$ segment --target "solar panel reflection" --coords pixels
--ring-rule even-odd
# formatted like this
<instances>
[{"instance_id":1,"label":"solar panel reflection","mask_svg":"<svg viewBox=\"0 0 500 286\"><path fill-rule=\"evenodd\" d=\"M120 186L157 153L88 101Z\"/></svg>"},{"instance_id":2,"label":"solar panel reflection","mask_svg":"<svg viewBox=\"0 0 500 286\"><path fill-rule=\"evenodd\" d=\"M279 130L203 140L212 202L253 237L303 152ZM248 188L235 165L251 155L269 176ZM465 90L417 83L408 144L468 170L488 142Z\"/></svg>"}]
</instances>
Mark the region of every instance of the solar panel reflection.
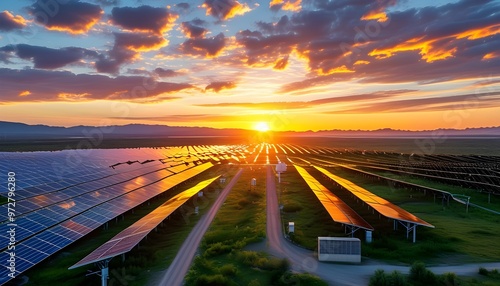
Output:
<instances>
[{"instance_id":1,"label":"solar panel reflection","mask_svg":"<svg viewBox=\"0 0 500 286\"><path fill-rule=\"evenodd\" d=\"M380 197L357 185L341 177L335 175L330 172L322 167L314 166L314 167L328 177L336 182L357 197L369 205L378 212L382 215L393 219L412 223L433 228L434 226L428 223L414 215L399 207Z\"/></svg>"},{"instance_id":2,"label":"solar panel reflection","mask_svg":"<svg viewBox=\"0 0 500 286\"><path fill-rule=\"evenodd\" d=\"M373 227L360 216L339 198L331 192L313 177L303 168L299 166L294 165L297 170L302 177L328 212L333 220L336 222L358 227L368 230L373 230Z\"/></svg>"},{"instance_id":3,"label":"solar panel reflection","mask_svg":"<svg viewBox=\"0 0 500 286\"><path fill-rule=\"evenodd\" d=\"M149 233L177 209L193 196L219 178L221 176L218 176L199 183L195 186L175 196L132 225L121 232L104 244L95 250L77 263L68 269L71 269L117 256L127 252L131 250Z\"/></svg>"}]
</instances>

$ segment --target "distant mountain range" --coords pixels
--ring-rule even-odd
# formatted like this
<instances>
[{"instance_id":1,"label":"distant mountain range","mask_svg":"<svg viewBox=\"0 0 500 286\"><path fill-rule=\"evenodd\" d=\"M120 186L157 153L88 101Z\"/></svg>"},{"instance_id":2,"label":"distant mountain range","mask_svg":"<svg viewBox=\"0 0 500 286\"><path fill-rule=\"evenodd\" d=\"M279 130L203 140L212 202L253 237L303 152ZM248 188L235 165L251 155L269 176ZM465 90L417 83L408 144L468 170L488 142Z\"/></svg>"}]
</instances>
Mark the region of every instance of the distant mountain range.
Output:
<instances>
[{"instance_id":1,"label":"distant mountain range","mask_svg":"<svg viewBox=\"0 0 500 286\"><path fill-rule=\"evenodd\" d=\"M258 131L239 129L219 129L204 127L183 127L160 125L135 124L104 126L100 127L90 126L61 127L42 125L31 125L20 123L0 121L0 139L45 138L59 138L98 137L103 136L107 138L126 138L187 136L248 136ZM486 127L482 128L452 129L443 129L419 131L398 130L390 129L382 129L370 131L362 130L327 130L296 132L292 131L278 132L272 132L276 136L296 136L349 137L441 137L445 136L462 137L500 137L500 127Z\"/></svg>"}]
</instances>

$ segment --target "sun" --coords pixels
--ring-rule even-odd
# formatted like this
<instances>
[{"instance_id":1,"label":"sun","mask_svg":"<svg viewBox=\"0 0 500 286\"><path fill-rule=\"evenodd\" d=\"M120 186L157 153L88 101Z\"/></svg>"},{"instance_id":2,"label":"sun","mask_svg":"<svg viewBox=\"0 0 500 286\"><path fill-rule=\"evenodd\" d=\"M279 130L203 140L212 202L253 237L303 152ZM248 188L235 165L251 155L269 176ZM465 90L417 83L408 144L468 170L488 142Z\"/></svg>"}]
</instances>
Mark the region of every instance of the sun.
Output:
<instances>
[{"instance_id":1,"label":"sun","mask_svg":"<svg viewBox=\"0 0 500 286\"><path fill-rule=\"evenodd\" d=\"M255 124L254 129L260 132L266 132L270 130L270 128L268 124L266 123L268 122L259 122Z\"/></svg>"}]
</instances>

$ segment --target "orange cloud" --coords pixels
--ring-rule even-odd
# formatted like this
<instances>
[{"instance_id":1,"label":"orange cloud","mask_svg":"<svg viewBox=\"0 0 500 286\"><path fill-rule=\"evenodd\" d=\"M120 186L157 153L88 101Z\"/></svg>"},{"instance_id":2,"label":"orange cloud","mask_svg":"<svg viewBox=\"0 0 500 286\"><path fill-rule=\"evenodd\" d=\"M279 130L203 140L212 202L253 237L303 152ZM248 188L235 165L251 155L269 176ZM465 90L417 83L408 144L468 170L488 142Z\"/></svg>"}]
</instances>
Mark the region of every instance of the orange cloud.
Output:
<instances>
[{"instance_id":1,"label":"orange cloud","mask_svg":"<svg viewBox=\"0 0 500 286\"><path fill-rule=\"evenodd\" d=\"M489 53L483 56L482 60L486 60L493 59L499 57L500 57L500 53L496 52L493 52Z\"/></svg>"},{"instance_id":2,"label":"orange cloud","mask_svg":"<svg viewBox=\"0 0 500 286\"><path fill-rule=\"evenodd\" d=\"M33 94L28 90L26 90L19 93L20 98L21 97L23 97Z\"/></svg>"},{"instance_id":3,"label":"orange cloud","mask_svg":"<svg viewBox=\"0 0 500 286\"><path fill-rule=\"evenodd\" d=\"M354 65L363 65L370 64L370 62L365 60L359 60L355 62Z\"/></svg>"},{"instance_id":4,"label":"orange cloud","mask_svg":"<svg viewBox=\"0 0 500 286\"><path fill-rule=\"evenodd\" d=\"M483 38L494 35L500 33L500 24L496 24L477 29L473 29L465 31L456 35L456 39L459 39L466 38L469 40L474 40Z\"/></svg>"},{"instance_id":5,"label":"orange cloud","mask_svg":"<svg viewBox=\"0 0 500 286\"><path fill-rule=\"evenodd\" d=\"M88 22L76 24L72 26L62 26L64 25L59 26L55 25L51 26L46 26L46 29L49 30L54 31L67 32L74 35L83 34L90 30L99 20L100 19L97 18L93 19L88 19ZM100 13L103 14L103 12Z\"/></svg>"},{"instance_id":6,"label":"orange cloud","mask_svg":"<svg viewBox=\"0 0 500 286\"><path fill-rule=\"evenodd\" d=\"M58 98L59 100L68 101L83 101L88 99L86 98L92 94L86 93L82 93L78 94L74 93L60 93L58 94Z\"/></svg>"},{"instance_id":7,"label":"orange cloud","mask_svg":"<svg viewBox=\"0 0 500 286\"><path fill-rule=\"evenodd\" d=\"M325 68L323 68L319 69L318 74L323 76L324 75L329 75L339 73L353 73L356 71L351 70L344 65L343 65L339 67L332 68L325 70Z\"/></svg>"},{"instance_id":8,"label":"orange cloud","mask_svg":"<svg viewBox=\"0 0 500 286\"><path fill-rule=\"evenodd\" d=\"M361 19L366 21L375 20L378 22L386 22L388 19L387 14L383 11L372 11L362 16Z\"/></svg>"},{"instance_id":9,"label":"orange cloud","mask_svg":"<svg viewBox=\"0 0 500 286\"><path fill-rule=\"evenodd\" d=\"M302 7L301 4L302 1L300 0L293 1L289 0L272 0L269 6L272 8L277 6L281 6L282 11L283 10L296 12L300 11Z\"/></svg>"},{"instance_id":10,"label":"orange cloud","mask_svg":"<svg viewBox=\"0 0 500 286\"><path fill-rule=\"evenodd\" d=\"M288 56L284 56L286 57L279 59L275 61L273 69L278 70L285 70L288 65Z\"/></svg>"},{"instance_id":11,"label":"orange cloud","mask_svg":"<svg viewBox=\"0 0 500 286\"><path fill-rule=\"evenodd\" d=\"M228 3L222 3L219 1L206 1L201 6L207 10L206 15L211 15L217 17L222 20L226 20L234 17L239 15L243 15L248 12L251 11L250 7L246 3L242 4L237 1L230 0L232 1L223 1Z\"/></svg>"},{"instance_id":12,"label":"orange cloud","mask_svg":"<svg viewBox=\"0 0 500 286\"><path fill-rule=\"evenodd\" d=\"M6 21L12 22L15 26L21 26L23 27L27 25L27 21L23 17L19 15L15 16L11 13L8 11L6 10L1 13L0 14L2 14L2 17L4 17Z\"/></svg>"},{"instance_id":13,"label":"orange cloud","mask_svg":"<svg viewBox=\"0 0 500 286\"><path fill-rule=\"evenodd\" d=\"M378 59L382 59L390 57L394 54L399 52L419 50L422 57L426 62L431 63L438 60L442 60L451 57L453 57L457 50L457 48L448 49L442 48L437 48L435 44L438 40L429 40L420 42L421 38L415 38L403 43L399 44L393 47L385 49L375 49L368 54L368 55L376 57Z\"/></svg>"}]
</instances>

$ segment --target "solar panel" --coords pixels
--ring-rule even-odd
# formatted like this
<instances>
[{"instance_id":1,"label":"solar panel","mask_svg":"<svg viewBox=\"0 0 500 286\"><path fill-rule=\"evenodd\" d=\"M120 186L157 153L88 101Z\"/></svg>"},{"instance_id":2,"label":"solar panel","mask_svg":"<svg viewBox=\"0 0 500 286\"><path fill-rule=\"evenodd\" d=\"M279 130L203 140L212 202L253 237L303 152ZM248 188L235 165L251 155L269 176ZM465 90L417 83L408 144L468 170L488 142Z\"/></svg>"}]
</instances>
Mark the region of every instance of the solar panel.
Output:
<instances>
[{"instance_id":1,"label":"solar panel","mask_svg":"<svg viewBox=\"0 0 500 286\"><path fill-rule=\"evenodd\" d=\"M53 254L59 250L94 230L105 223L104 218L96 216L92 219L88 217L92 212L101 213L109 213L115 217L143 203L157 195L186 180L212 167L212 163L207 163L187 170L182 173L169 176L167 180L161 180L153 185L147 186L148 190L140 188L135 191L144 191L143 196L137 196L134 200L129 197L134 192L125 194L103 203L85 212L76 215L67 221L64 215L60 215L57 220L64 218L61 223L46 230L40 233L36 234L19 226L16 229L16 270L20 273L24 272L35 264ZM37 238L47 232L52 232L53 234L45 238L42 242L50 244L44 246L46 252L33 251L31 256L29 250L34 249L25 245L28 241L32 241L27 245L41 243L40 241L31 239ZM8 275L7 260L0 260L0 285L12 279ZM48 208L43 208L36 213L48 216L52 218L57 217L58 213ZM25 263L17 264L17 259L22 260L27 260L35 263ZM59 236L67 237L71 242L61 240ZM0 257L7 257L4 252L0 253ZM149 192L150 186L153 191Z\"/></svg>"},{"instance_id":2,"label":"solar panel","mask_svg":"<svg viewBox=\"0 0 500 286\"><path fill-rule=\"evenodd\" d=\"M193 187L175 196L121 232L77 263L68 269L71 269L120 255L131 250L149 233L171 214L193 196L219 178L221 176L218 176L199 183Z\"/></svg>"},{"instance_id":3,"label":"solar panel","mask_svg":"<svg viewBox=\"0 0 500 286\"><path fill-rule=\"evenodd\" d=\"M313 177L303 168L299 166L294 165L297 170L302 177L320 201L330 215L332 219L336 222L358 227L368 230L373 230L373 227L339 198L331 192Z\"/></svg>"},{"instance_id":4,"label":"solar panel","mask_svg":"<svg viewBox=\"0 0 500 286\"><path fill-rule=\"evenodd\" d=\"M399 207L380 197L357 185L341 177L335 175L331 173L327 170L317 166L313 166L318 170L336 182L357 197L369 205L378 212L382 215L392 219L408 222L420 225L434 228L434 226L428 223L414 215Z\"/></svg>"}]
</instances>

